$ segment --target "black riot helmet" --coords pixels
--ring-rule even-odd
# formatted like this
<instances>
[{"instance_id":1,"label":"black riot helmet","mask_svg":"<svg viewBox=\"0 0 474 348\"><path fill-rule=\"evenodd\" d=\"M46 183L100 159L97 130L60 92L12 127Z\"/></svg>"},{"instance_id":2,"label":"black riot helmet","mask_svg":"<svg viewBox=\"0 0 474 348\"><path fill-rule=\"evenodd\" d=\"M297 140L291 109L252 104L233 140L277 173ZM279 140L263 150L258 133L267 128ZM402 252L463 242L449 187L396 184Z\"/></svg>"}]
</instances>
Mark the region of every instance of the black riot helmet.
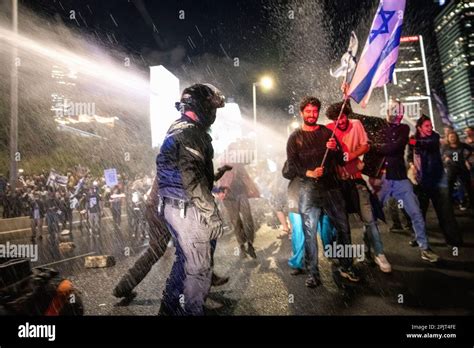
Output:
<instances>
[{"instance_id":1,"label":"black riot helmet","mask_svg":"<svg viewBox=\"0 0 474 348\"><path fill-rule=\"evenodd\" d=\"M210 84L195 84L184 89L182 93L180 102L176 102L176 107L181 113L185 113L187 111L193 111L197 116L202 125L207 128L211 126L215 121L217 108L222 108L225 104L225 98L219 90L214 86Z\"/></svg>"}]
</instances>

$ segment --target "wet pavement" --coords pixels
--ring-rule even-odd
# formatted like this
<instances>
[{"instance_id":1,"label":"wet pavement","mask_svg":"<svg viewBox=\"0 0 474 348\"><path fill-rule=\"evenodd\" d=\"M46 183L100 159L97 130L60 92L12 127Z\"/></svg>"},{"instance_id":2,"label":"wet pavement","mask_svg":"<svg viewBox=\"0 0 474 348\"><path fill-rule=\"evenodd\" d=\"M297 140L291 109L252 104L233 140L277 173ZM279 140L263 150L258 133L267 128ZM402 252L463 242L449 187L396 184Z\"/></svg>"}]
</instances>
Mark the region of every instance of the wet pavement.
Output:
<instances>
[{"instance_id":1,"label":"wet pavement","mask_svg":"<svg viewBox=\"0 0 474 348\"><path fill-rule=\"evenodd\" d=\"M264 222L274 223L271 217L258 216L255 245L258 259L240 258L235 237L230 230L218 241L215 257L216 274L230 276L229 282L221 287L212 288L209 297L225 306L207 313L212 315L472 315L474 307L474 240L473 219L465 212L456 212L459 224L464 232L465 247L459 249L458 255L445 245L434 214L431 210L428 215L428 232L432 248L443 258L437 265L421 260L419 250L408 245L410 234L389 232L388 225L380 223L386 256L393 266L392 274L384 274L376 267L360 261L356 265L364 280L357 284L351 284L333 277L331 264L323 255L320 247L320 267L323 285L315 289L305 287L305 275L292 276L287 261L291 254L291 242L288 238L278 239L279 230L274 229ZM138 295L130 304L124 305L112 295L112 289L121 277L146 247L147 240L130 239L127 231L114 231L110 220L104 220L101 236L90 236L88 230L82 232L75 228L71 238L77 248L68 252L59 252L45 231L43 240L38 240L39 260L32 265L51 267L60 271L63 276L70 278L82 294L86 315L157 315L162 292L174 258L174 248L170 246L164 256L136 289ZM84 256L104 254L113 255L117 265L108 268L94 269L84 269ZM351 217L353 244L363 244L361 225L355 217ZM24 238L9 241L13 243L30 243L29 239ZM126 226L125 218L122 226Z\"/></svg>"}]
</instances>

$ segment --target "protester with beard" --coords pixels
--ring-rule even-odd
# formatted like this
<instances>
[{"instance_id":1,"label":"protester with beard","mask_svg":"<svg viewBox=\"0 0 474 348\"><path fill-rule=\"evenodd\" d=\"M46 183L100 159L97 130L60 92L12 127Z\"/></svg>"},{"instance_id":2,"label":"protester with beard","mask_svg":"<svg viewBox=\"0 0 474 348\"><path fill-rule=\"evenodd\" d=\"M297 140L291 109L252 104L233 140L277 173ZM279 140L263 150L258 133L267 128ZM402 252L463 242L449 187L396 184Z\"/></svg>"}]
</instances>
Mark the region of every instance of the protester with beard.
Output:
<instances>
[{"instance_id":1,"label":"protester with beard","mask_svg":"<svg viewBox=\"0 0 474 348\"><path fill-rule=\"evenodd\" d=\"M451 199L449 193L446 176L440 152L440 137L438 133L434 132L430 118L423 115L416 121L416 132L414 140L410 140L410 144L407 161L415 172L415 178L417 183L415 189L425 221L430 200L434 208L442 231L445 237L447 245L458 246L462 245L462 237L455 217ZM412 245L417 246L416 240L412 240Z\"/></svg>"},{"instance_id":2,"label":"protester with beard","mask_svg":"<svg viewBox=\"0 0 474 348\"><path fill-rule=\"evenodd\" d=\"M313 288L321 284L320 274L318 266L318 244L316 238L318 221L323 208L337 231L337 242L343 246L351 244L350 229L344 201L340 188L340 183L337 177L336 165L344 165L342 149L339 143L332 135L330 130L323 126L317 124L321 104L318 98L307 96L300 102L300 114L304 122L302 128L294 131L290 136L287 143L287 165L283 174L285 178L291 180L298 176L301 181L299 204L299 210L303 219L303 228L305 235L305 264L309 275L306 281L306 286ZM339 259L340 263L339 273L343 277L355 282L360 280L352 266L352 257L346 255ZM326 161L323 165L326 149L328 149Z\"/></svg>"},{"instance_id":3,"label":"protester with beard","mask_svg":"<svg viewBox=\"0 0 474 348\"><path fill-rule=\"evenodd\" d=\"M172 124L166 135L161 147L161 151L157 158L157 174L159 178L159 195L163 201L162 208L166 222L176 247L176 259L166 285L160 310L160 314L175 315L204 315L203 306L210 288L212 275L211 266L211 241L221 236L223 232L223 224L212 191L214 180L212 139L208 133L215 120L217 108L224 107L224 98L217 88L208 84L195 84L185 89L177 106L182 116Z\"/></svg>"}]
</instances>

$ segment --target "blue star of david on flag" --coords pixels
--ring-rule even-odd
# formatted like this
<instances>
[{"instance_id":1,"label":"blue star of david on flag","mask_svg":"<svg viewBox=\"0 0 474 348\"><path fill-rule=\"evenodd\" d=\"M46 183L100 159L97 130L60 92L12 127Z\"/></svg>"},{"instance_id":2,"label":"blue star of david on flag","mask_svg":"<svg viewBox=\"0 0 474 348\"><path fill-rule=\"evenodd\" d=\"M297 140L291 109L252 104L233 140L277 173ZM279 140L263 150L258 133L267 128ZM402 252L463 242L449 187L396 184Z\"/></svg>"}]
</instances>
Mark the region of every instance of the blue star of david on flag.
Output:
<instances>
[{"instance_id":1,"label":"blue star of david on flag","mask_svg":"<svg viewBox=\"0 0 474 348\"><path fill-rule=\"evenodd\" d=\"M398 51L402 30L404 13L406 0L381 0L377 12L375 16L363 51L349 87L348 95L363 107L367 105L373 89L377 87L381 87L391 81L397 60L398 56Z\"/></svg>"},{"instance_id":2,"label":"blue star of david on flag","mask_svg":"<svg viewBox=\"0 0 474 348\"><path fill-rule=\"evenodd\" d=\"M377 15L381 17L382 22L380 27L379 28L375 30L371 30L369 38L369 43L373 43L372 42L377 36L381 34L385 34L389 33L389 22L395 13L397 11L385 11L382 6L381 8Z\"/></svg>"}]
</instances>

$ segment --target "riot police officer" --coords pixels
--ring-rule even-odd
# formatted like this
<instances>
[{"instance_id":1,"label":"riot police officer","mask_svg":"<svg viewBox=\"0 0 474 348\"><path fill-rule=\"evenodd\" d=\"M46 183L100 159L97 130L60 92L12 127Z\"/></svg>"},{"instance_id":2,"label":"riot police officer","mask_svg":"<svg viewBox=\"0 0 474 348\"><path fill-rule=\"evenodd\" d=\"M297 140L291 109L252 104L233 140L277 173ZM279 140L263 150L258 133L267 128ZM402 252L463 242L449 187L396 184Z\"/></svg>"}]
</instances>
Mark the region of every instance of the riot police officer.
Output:
<instances>
[{"instance_id":1,"label":"riot police officer","mask_svg":"<svg viewBox=\"0 0 474 348\"><path fill-rule=\"evenodd\" d=\"M224 97L217 88L209 84L195 84L183 90L180 102L175 105L181 113L181 118L175 121L169 129L162 144L160 153L157 157L157 173L159 180L160 210L163 214L176 246L176 259L166 285L160 310L160 314L177 315L202 315L204 303L210 289L212 276L211 265L211 246L210 241L221 236L223 232L223 225L212 191L214 179L212 139L208 133L210 126L215 122L217 108L224 107Z\"/></svg>"}]
</instances>

